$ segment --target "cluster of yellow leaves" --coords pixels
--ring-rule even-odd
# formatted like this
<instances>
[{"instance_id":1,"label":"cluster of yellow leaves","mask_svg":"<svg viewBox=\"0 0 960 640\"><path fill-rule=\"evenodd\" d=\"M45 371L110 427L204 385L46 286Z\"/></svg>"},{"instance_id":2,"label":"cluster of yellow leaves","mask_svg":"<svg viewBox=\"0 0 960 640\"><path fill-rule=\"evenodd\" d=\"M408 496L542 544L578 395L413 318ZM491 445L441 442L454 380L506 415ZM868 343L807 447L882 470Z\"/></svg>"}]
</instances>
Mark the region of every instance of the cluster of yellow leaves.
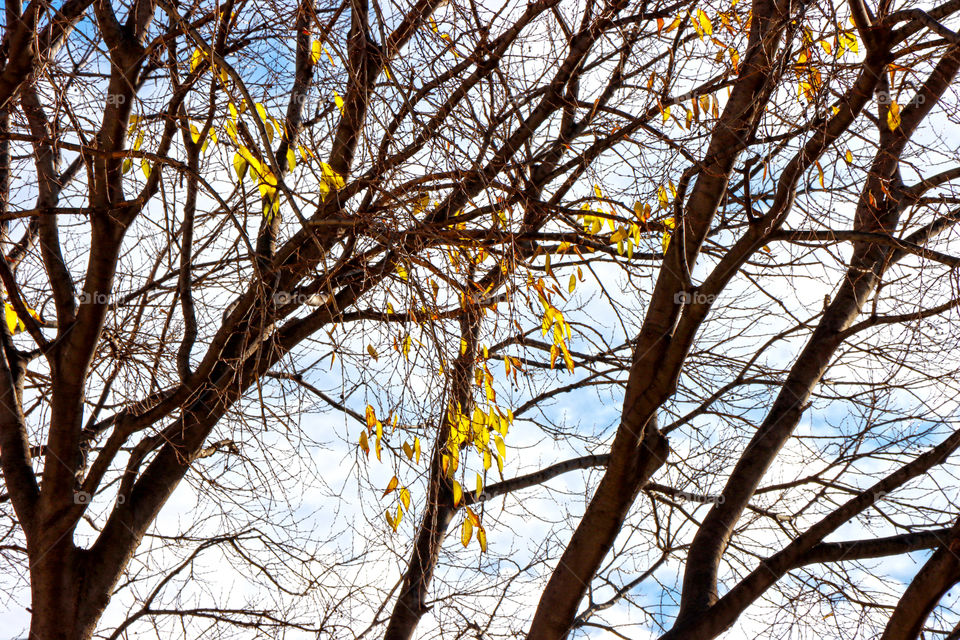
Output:
<instances>
[{"instance_id":1,"label":"cluster of yellow leaves","mask_svg":"<svg viewBox=\"0 0 960 640\"><path fill-rule=\"evenodd\" d=\"M131 115L128 131L128 137L136 134L133 146L133 151L139 151L143 145L144 139L144 131L140 126L140 118L136 115ZM141 158L141 169L145 178L149 179L151 172L151 166L146 158ZM133 161L131 158L126 158L122 164L122 173L126 174L132 169Z\"/></svg>"},{"instance_id":2,"label":"cluster of yellow leaves","mask_svg":"<svg viewBox=\"0 0 960 640\"><path fill-rule=\"evenodd\" d=\"M708 40L718 47L716 58L717 63L723 61L725 55L729 57L731 71L737 72L739 65L739 54L735 48L726 44L714 36L714 23L704 9L697 8L694 12L686 11L679 13L665 28L665 21L662 17L657 19L657 34L668 34L679 28L688 19L702 42ZM738 30L747 30L749 26L749 18L744 24L735 10L717 12L715 17L719 19L721 28L729 34L736 34Z\"/></svg>"},{"instance_id":3,"label":"cluster of yellow leaves","mask_svg":"<svg viewBox=\"0 0 960 640\"><path fill-rule=\"evenodd\" d=\"M264 214L268 219L278 213L280 203L277 178L271 168L245 146L238 136L238 121L247 110L245 102L241 102L239 109L231 102L228 106L228 121L225 128L228 135L237 149L233 159L233 165L240 183L249 172L250 179L256 184L264 203ZM330 191L342 189L345 185L344 178L325 163L321 162L321 177L320 186L321 196L325 198ZM285 127L278 119L268 114L264 106L257 102L254 109L266 132L268 139L271 143L276 135L285 135ZM287 170L293 171L297 165L297 156L294 148L288 148L286 155ZM315 155L307 148L301 145L299 149L301 158L314 159Z\"/></svg>"},{"instance_id":4,"label":"cluster of yellow leaves","mask_svg":"<svg viewBox=\"0 0 960 640\"><path fill-rule=\"evenodd\" d=\"M448 413L449 431L447 450L442 459L443 469L448 476L452 477L459 467L461 449L472 444L483 459L484 470L489 470L495 461L499 472L502 476L506 450L504 439L513 420L512 411L503 411L490 401L488 411L484 412L479 406L474 408L472 415L468 415L459 408ZM491 450L491 442L497 451Z\"/></svg>"},{"instance_id":5,"label":"cluster of yellow leaves","mask_svg":"<svg viewBox=\"0 0 960 640\"><path fill-rule=\"evenodd\" d=\"M25 330L26 326L16 312L12 304L8 303L5 303L5 320L9 331L13 336ZM30 315L39 321L41 320L40 315L35 310L28 307L27 310Z\"/></svg>"},{"instance_id":6,"label":"cluster of yellow leaves","mask_svg":"<svg viewBox=\"0 0 960 640\"><path fill-rule=\"evenodd\" d=\"M469 506L465 508L465 515L461 530L461 543L466 548L472 538L474 527L477 531L477 539L482 551L486 553L487 547L487 539L485 530L477 514Z\"/></svg>"},{"instance_id":7,"label":"cluster of yellow leaves","mask_svg":"<svg viewBox=\"0 0 960 640\"><path fill-rule=\"evenodd\" d=\"M404 511L409 511L411 502L410 492L406 487L400 486L398 478L394 475L389 482L382 496L386 497L399 488L398 495L398 502L395 516L391 508L385 511L385 517L387 522L392 528L395 533L400 525Z\"/></svg>"},{"instance_id":8,"label":"cluster of yellow leaves","mask_svg":"<svg viewBox=\"0 0 960 640\"><path fill-rule=\"evenodd\" d=\"M371 405L367 405L365 412L365 418L366 428L361 432L358 445L361 451L369 458L371 448L370 443L370 437L374 437L374 444L373 448L378 461L381 461L384 424L377 418L375 410ZM394 474L381 497L387 497L396 490L398 502L395 514L390 508L385 513L386 522L392 527L393 531L397 531L402 519L404 512L409 511L411 503L411 494L407 487L400 485L399 479ZM419 464L421 456L421 444L418 437L414 436L412 441L407 440L402 443L402 451L409 461ZM392 419L388 418L387 422L396 430L399 420L398 416L393 415Z\"/></svg>"}]
</instances>

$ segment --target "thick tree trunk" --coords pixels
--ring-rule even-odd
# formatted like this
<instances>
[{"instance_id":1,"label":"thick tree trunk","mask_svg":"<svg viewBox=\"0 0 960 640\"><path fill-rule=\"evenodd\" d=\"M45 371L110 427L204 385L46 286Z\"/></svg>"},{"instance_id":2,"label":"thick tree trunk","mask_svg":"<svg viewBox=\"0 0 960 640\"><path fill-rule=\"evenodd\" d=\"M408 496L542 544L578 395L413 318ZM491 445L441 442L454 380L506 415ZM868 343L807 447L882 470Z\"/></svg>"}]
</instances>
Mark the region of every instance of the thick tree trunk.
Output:
<instances>
[{"instance_id":1,"label":"thick tree trunk","mask_svg":"<svg viewBox=\"0 0 960 640\"><path fill-rule=\"evenodd\" d=\"M52 539L42 539L30 554L31 590L32 594L30 640L86 640L92 637L97 618L87 615L85 603L89 594L85 581L82 552L72 543L72 531L65 535L51 528L47 536ZM59 540L53 539L54 535L62 536Z\"/></svg>"}]
</instances>

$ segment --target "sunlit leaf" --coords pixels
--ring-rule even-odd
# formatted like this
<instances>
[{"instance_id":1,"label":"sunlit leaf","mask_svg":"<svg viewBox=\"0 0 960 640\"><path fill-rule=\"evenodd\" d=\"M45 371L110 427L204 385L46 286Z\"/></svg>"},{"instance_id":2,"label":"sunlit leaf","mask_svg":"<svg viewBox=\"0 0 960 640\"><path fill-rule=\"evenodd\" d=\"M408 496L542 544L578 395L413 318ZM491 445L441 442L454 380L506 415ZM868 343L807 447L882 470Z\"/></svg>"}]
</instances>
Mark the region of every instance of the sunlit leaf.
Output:
<instances>
[{"instance_id":1,"label":"sunlit leaf","mask_svg":"<svg viewBox=\"0 0 960 640\"><path fill-rule=\"evenodd\" d=\"M453 502L454 506L458 506L462 499L462 488L458 481L454 480L452 482Z\"/></svg>"},{"instance_id":2,"label":"sunlit leaf","mask_svg":"<svg viewBox=\"0 0 960 640\"><path fill-rule=\"evenodd\" d=\"M359 438L359 446L368 457L369 455L370 449L368 440L367 431L362 431Z\"/></svg>"},{"instance_id":3,"label":"sunlit leaf","mask_svg":"<svg viewBox=\"0 0 960 640\"><path fill-rule=\"evenodd\" d=\"M387 496L397 488L399 484L399 479L394 475L389 482L382 496L383 497Z\"/></svg>"},{"instance_id":4,"label":"sunlit leaf","mask_svg":"<svg viewBox=\"0 0 960 640\"><path fill-rule=\"evenodd\" d=\"M887 124L890 130L893 131L899 127L901 122L900 111L900 107L896 101L891 101L887 113Z\"/></svg>"}]
</instances>

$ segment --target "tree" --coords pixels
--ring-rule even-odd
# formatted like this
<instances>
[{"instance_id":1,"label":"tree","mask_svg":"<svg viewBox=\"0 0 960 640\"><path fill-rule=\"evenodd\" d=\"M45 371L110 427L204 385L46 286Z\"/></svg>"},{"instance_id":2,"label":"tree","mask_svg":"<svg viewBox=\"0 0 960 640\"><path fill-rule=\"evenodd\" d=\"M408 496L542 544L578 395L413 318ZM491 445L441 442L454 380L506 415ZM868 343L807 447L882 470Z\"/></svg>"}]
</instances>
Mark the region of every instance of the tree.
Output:
<instances>
[{"instance_id":1,"label":"tree","mask_svg":"<svg viewBox=\"0 0 960 640\"><path fill-rule=\"evenodd\" d=\"M947 0L932 8L876 3L642 1L489 3L423 0L414 3L204 2L68 0L61 5L6 3L0 77L0 231L6 328L0 330L0 453L6 594L15 600L29 587L29 637L35 640L199 636L494 637L561 638L603 629L623 638L644 631L668 639L716 638L732 627L836 637L956 637L960 628L948 591L957 581L957 344L950 322L957 306L957 73L960 68L959 1ZM895 555L923 564L907 577L870 561Z\"/></svg>"}]
</instances>

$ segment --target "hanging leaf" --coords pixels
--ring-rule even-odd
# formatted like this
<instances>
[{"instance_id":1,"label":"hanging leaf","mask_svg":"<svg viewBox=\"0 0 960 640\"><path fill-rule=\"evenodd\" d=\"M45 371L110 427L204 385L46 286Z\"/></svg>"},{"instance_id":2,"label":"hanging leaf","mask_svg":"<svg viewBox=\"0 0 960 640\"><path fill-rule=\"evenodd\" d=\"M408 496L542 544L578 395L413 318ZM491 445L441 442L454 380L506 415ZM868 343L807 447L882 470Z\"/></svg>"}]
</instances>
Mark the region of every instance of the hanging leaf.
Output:
<instances>
[{"instance_id":1,"label":"hanging leaf","mask_svg":"<svg viewBox=\"0 0 960 640\"><path fill-rule=\"evenodd\" d=\"M315 65L321 60L322 56L322 43L318 40L314 40L311 45L311 64Z\"/></svg>"},{"instance_id":2,"label":"hanging leaf","mask_svg":"<svg viewBox=\"0 0 960 640\"><path fill-rule=\"evenodd\" d=\"M235 153L233 159L233 165L239 182L241 182L245 176L248 168L248 163L240 153Z\"/></svg>"},{"instance_id":3,"label":"hanging leaf","mask_svg":"<svg viewBox=\"0 0 960 640\"><path fill-rule=\"evenodd\" d=\"M408 489L404 487L400 490L399 497L400 501L403 506L404 510L409 510L411 502L410 493Z\"/></svg>"},{"instance_id":4,"label":"hanging leaf","mask_svg":"<svg viewBox=\"0 0 960 640\"><path fill-rule=\"evenodd\" d=\"M370 356L375 360L379 360L379 356L377 351L372 345L368 345L367 347L367 351Z\"/></svg>"},{"instance_id":5,"label":"hanging leaf","mask_svg":"<svg viewBox=\"0 0 960 640\"><path fill-rule=\"evenodd\" d=\"M481 525L477 531L477 539L479 544L481 548L481 551L485 553L487 550L487 539L486 535L485 530Z\"/></svg>"},{"instance_id":6,"label":"hanging leaf","mask_svg":"<svg viewBox=\"0 0 960 640\"><path fill-rule=\"evenodd\" d=\"M462 527L461 538L462 546L467 547L472 537L473 528L473 524L469 518L465 518Z\"/></svg>"},{"instance_id":7,"label":"hanging leaf","mask_svg":"<svg viewBox=\"0 0 960 640\"><path fill-rule=\"evenodd\" d=\"M707 15L703 10L697 8L696 17L699 27L698 31L703 35L712 35L713 31L712 24Z\"/></svg>"},{"instance_id":8,"label":"hanging leaf","mask_svg":"<svg viewBox=\"0 0 960 640\"><path fill-rule=\"evenodd\" d=\"M370 450L367 433L366 431L362 431L359 438L359 446L364 453L369 457Z\"/></svg>"},{"instance_id":9,"label":"hanging leaf","mask_svg":"<svg viewBox=\"0 0 960 640\"><path fill-rule=\"evenodd\" d=\"M26 327L22 320L19 318L13 306L9 303L5 303L5 318L8 329L11 334L15 335L26 329Z\"/></svg>"},{"instance_id":10,"label":"hanging leaf","mask_svg":"<svg viewBox=\"0 0 960 640\"><path fill-rule=\"evenodd\" d=\"M462 488L458 481L454 480L452 482L453 503L455 507L459 505L462 499Z\"/></svg>"},{"instance_id":11,"label":"hanging leaf","mask_svg":"<svg viewBox=\"0 0 960 640\"><path fill-rule=\"evenodd\" d=\"M394 475L389 482L382 496L385 497L395 490L399 484L398 478Z\"/></svg>"},{"instance_id":12,"label":"hanging leaf","mask_svg":"<svg viewBox=\"0 0 960 640\"><path fill-rule=\"evenodd\" d=\"M669 230L664 232L661 242L663 252L667 251L670 242L671 236L671 231L669 231L674 229L675 225L673 217L669 217L663 220L663 224Z\"/></svg>"},{"instance_id":13,"label":"hanging leaf","mask_svg":"<svg viewBox=\"0 0 960 640\"><path fill-rule=\"evenodd\" d=\"M887 123L890 130L893 131L897 129L901 123L900 108L896 101L891 101L887 114Z\"/></svg>"},{"instance_id":14,"label":"hanging leaf","mask_svg":"<svg viewBox=\"0 0 960 640\"><path fill-rule=\"evenodd\" d=\"M199 48L194 50L190 60L190 72L193 73L201 63L204 57L203 54Z\"/></svg>"}]
</instances>

